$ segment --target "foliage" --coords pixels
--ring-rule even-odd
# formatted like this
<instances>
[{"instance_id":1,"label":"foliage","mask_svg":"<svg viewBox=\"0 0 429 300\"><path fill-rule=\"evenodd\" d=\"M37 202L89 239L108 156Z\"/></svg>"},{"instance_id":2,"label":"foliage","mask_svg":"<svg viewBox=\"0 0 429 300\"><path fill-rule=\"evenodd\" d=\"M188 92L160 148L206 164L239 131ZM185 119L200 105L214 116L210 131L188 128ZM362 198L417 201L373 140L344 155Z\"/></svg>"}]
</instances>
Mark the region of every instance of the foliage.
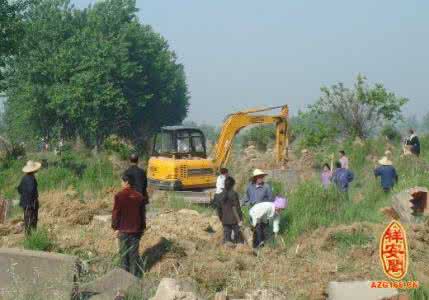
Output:
<instances>
[{"instance_id":1,"label":"foliage","mask_svg":"<svg viewBox=\"0 0 429 300\"><path fill-rule=\"evenodd\" d=\"M186 116L188 105L188 95L183 66L177 63L175 54L170 50L166 41L149 26L140 24L137 20L135 2L131 0L110 0L99 2L84 10L75 9L67 0L41 0L31 4L25 16L24 33L20 43L20 52L8 62L6 70L6 120L10 136L23 139L38 136L52 138L58 135L67 138L80 136L87 144L100 146L106 137L112 134L131 139L138 144L144 143L159 126L178 123Z\"/></svg>"},{"instance_id":2,"label":"foliage","mask_svg":"<svg viewBox=\"0 0 429 300\"><path fill-rule=\"evenodd\" d=\"M3 76L3 70L6 65L7 60L13 55L15 55L18 51L20 40L23 34L23 13L29 2L25 0L10 1L6 0L0 0L0 72L0 91L2 91L4 87L2 84Z\"/></svg>"},{"instance_id":3,"label":"foliage","mask_svg":"<svg viewBox=\"0 0 429 300\"><path fill-rule=\"evenodd\" d=\"M385 137L390 141L399 142L401 139L401 135L399 131L394 125L390 124L386 124L382 129L381 131L381 135Z\"/></svg>"},{"instance_id":4,"label":"foliage","mask_svg":"<svg viewBox=\"0 0 429 300\"><path fill-rule=\"evenodd\" d=\"M316 113L313 111L306 112L299 112L298 116L292 119L291 125L292 131L294 136L298 139L300 147L305 148L311 148L321 146L326 143L332 141L338 134L338 130L336 125L333 121L329 114L325 113Z\"/></svg>"},{"instance_id":5,"label":"foliage","mask_svg":"<svg viewBox=\"0 0 429 300\"><path fill-rule=\"evenodd\" d=\"M123 160L127 160L131 154L135 151L134 147L125 141L121 139L118 136L114 135L110 135L104 142L104 149L108 152L118 154L121 159Z\"/></svg>"},{"instance_id":6,"label":"foliage","mask_svg":"<svg viewBox=\"0 0 429 300\"><path fill-rule=\"evenodd\" d=\"M47 230L43 228L39 228L38 230L32 231L30 235L25 237L24 244L24 249L43 251L48 251L52 249L54 245L53 241L50 239L49 234Z\"/></svg>"},{"instance_id":7,"label":"foliage","mask_svg":"<svg viewBox=\"0 0 429 300\"><path fill-rule=\"evenodd\" d=\"M395 123L399 118L401 114L401 109L408 101L406 98L398 97L392 92L387 91L382 84L376 84L372 87L369 86L365 77L359 74L355 83L353 89L346 88L342 82L329 87L321 87L322 96L319 101L310 107L314 113L328 113L344 135L363 138L367 138L377 126L376 125L385 120Z\"/></svg>"},{"instance_id":8,"label":"foliage","mask_svg":"<svg viewBox=\"0 0 429 300\"><path fill-rule=\"evenodd\" d=\"M241 136L241 145L246 148L250 142L254 142L257 149L261 151L266 151L269 145L272 144L275 139L275 125L259 125L261 126L256 126L249 129L244 132Z\"/></svg>"}]
</instances>

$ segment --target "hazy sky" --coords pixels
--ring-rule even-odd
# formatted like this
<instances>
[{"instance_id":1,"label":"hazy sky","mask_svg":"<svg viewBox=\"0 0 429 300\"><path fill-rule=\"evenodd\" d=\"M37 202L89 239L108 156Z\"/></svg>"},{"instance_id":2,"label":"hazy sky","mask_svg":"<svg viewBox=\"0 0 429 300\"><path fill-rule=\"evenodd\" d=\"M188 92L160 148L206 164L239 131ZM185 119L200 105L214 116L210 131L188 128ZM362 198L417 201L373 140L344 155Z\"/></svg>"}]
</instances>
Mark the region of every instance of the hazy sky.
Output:
<instances>
[{"instance_id":1,"label":"hazy sky","mask_svg":"<svg viewBox=\"0 0 429 300\"><path fill-rule=\"evenodd\" d=\"M184 64L191 97L189 119L199 122L219 124L226 114L240 109L288 103L293 113L318 99L321 85L330 85L339 81L350 85L358 73L366 74L370 82L380 82L397 94L411 99L405 113L421 115L429 109L429 0L362 0L358 1L328 0L324 1L294 0L247 1L241 0L137 0L140 22L151 25L168 40L171 47L177 54L180 62ZM95 1L89 0L73 0L78 7L84 7Z\"/></svg>"}]
</instances>

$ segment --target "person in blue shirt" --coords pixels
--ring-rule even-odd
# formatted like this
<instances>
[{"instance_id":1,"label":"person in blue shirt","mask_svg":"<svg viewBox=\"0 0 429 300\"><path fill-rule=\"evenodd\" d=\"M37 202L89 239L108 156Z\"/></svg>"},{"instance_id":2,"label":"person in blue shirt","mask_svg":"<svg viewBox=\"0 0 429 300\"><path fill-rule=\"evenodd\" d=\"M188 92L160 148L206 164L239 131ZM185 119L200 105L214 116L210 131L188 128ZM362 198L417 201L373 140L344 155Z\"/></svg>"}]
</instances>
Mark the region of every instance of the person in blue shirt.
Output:
<instances>
[{"instance_id":1,"label":"person in blue shirt","mask_svg":"<svg viewBox=\"0 0 429 300\"><path fill-rule=\"evenodd\" d=\"M253 172L252 180L251 181L247 188L246 193L244 197L244 205L252 207L256 204L263 202L273 202L274 199L271 186L264 181L267 174L261 170L255 169Z\"/></svg>"},{"instance_id":2,"label":"person in blue shirt","mask_svg":"<svg viewBox=\"0 0 429 300\"><path fill-rule=\"evenodd\" d=\"M338 189L343 192L347 192L348 190L349 185L354 179L354 174L349 170L345 168L343 168L341 162L337 161L335 165L336 169L331 179L333 183L335 183Z\"/></svg>"},{"instance_id":3,"label":"person in blue shirt","mask_svg":"<svg viewBox=\"0 0 429 300\"><path fill-rule=\"evenodd\" d=\"M384 157L378 162L381 165L375 169L374 172L375 178L380 177L381 181L381 186L385 192L390 192L395 184L398 182L398 176L396 170L393 165L391 161L386 157Z\"/></svg>"}]
</instances>

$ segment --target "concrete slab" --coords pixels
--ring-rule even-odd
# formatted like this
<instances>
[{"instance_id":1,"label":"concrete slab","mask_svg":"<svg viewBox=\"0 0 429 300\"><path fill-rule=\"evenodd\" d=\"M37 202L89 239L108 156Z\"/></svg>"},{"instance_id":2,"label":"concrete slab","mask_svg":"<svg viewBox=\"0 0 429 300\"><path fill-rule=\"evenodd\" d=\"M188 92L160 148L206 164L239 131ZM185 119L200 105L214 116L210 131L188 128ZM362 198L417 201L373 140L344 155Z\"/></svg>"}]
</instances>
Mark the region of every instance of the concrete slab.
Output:
<instances>
[{"instance_id":1,"label":"concrete slab","mask_svg":"<svg viewBox=\"0 0 429 300\"><path fill-rule=\"evenodd\" d=\"M184 291L184 289L179 283L179 282L174 279L170 278L163 278L160 283L157 290L156 295L149 300L178 300L176 299L185 300L201 300L192 292L188 291Z\"/></svg>"},{"instance_id":2,"label":"concrete slab","mask_svg":"<svg viewBox=\"0 0 429 300\"><path fill-rule=\"evenodd\" d=\"M77 280L79 275L78 267L79 263L78 258L71 256L60 254L18 249L0 248L0 299L28 299L29 295L43 299L69 299L73 293L74 284Z\"/></svg>"},{"instance_id":3,"label":"concrete slab","mask_svg":"<svg viewBox=\"0 0 429 300\"><path fill-rule=\"evenodd\" d=\"M118 268L111 271L105 275L85 285L80 288L80 292L83 296L90 297L89 299L94 300L111 300L120 294L122 295L134 287L138 285L139 279L131 274L121 269Z\"/></svg>"},{"instance_id":4,"label":"concrete slab","mask_svg":"<svg viewBox=\"0 0 429 300\"><path fill-rule=\"evenodd\" d=\"M398 295L398 291L395 289L386 289L382 288L378 289L369 287L371 286L369 281L356 281L354 282L330 282L328 288L328 300L363 300L361 299L370 300L381 300L385 298L393 297Z\"/></svg>"}]
</instances>

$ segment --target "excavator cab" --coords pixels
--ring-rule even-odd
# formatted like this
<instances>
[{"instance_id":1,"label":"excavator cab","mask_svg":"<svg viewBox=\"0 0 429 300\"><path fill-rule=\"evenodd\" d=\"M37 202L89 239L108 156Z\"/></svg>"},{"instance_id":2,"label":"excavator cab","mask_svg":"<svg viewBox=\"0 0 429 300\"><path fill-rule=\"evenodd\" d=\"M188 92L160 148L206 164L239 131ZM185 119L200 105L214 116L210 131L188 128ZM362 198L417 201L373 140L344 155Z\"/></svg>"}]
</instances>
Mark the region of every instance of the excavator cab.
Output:
<instances>
[{"instance_id":1,"label":"excavator cab","mask_svg":"<svg viewBox=\"0 0 429 300\"><path fill-rule=\"evenodd\" d=\"M159 189L170 190L195 189L200 189L213 187L215 178L215 169L213 163L209 160L207 160L206 143L205 137L202 131L196 128L181 126L167 126L162 128L155 138L153 148L152 155L149 161L148 175L149 185Z\"/></svg>"},{"instance_id":2,"label":"excavator cab","mask_svg":"<svg viewBox=\"0 0 429 300\"><path fill-rule=\"evenodd\" d=\"M152 155L155 156L182 158L191 157L207 158L205 138L203 132L196 128L181 126L168 126L161 128L160 132L155 137Z\"/></svg>"}]
</instances>

